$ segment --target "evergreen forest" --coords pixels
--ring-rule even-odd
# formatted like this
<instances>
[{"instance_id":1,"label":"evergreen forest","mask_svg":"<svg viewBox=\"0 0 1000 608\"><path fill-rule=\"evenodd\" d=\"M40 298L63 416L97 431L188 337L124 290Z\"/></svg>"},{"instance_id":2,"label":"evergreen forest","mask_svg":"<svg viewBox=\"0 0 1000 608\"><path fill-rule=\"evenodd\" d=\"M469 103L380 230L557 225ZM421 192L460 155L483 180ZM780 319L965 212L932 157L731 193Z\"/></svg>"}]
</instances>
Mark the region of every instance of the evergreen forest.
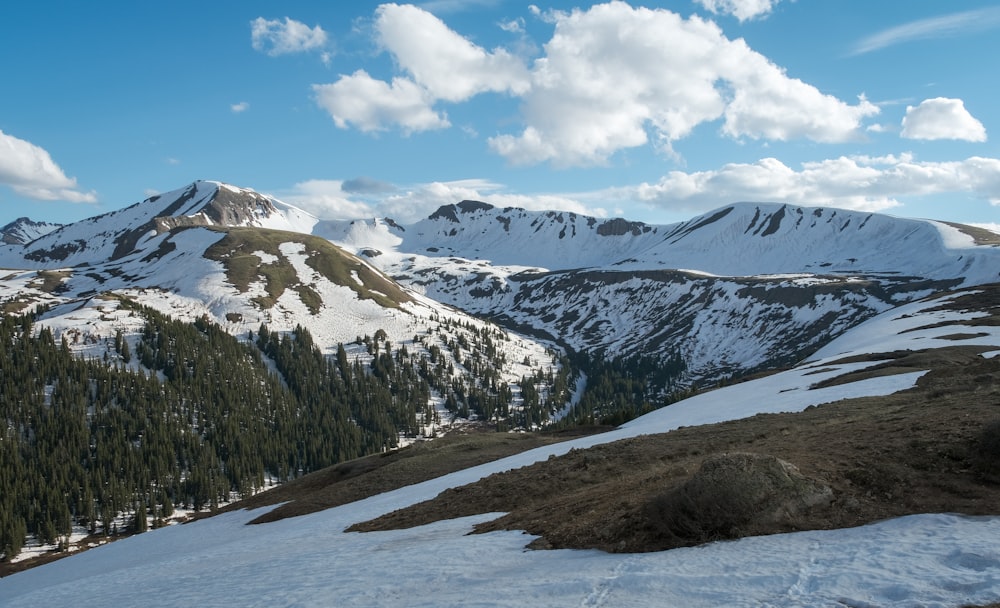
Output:
<instances>
[{"instance_id":1,"label":"evergreen forest","mask_svg":"<svg viewBox=\"0 0 1000 608\"><path fill-rule=\"evenodd\" d=\"M610 363L584 357L541 366L515 384L500 379L504 333L493 326L463 325L445 320L438 340L416 335L411 346L392 347L383 332L358 338L350 356L342 343L333 355L324 354L304 327L278 333L263 326L239 340L204 318L188 324L123 299L118 304L144 320L141 334L109 338L103 358L83 358L36 319L46 311L0 319L0 560L17 556L29 534L43 543L66 547L73 526L82 526L92 534L111 536L162 525L178 507L199 511L339 462L395 448L401 437L417 437L442 415L474 419L496 431L540 429L558 418L561 425L622 422L651 408L652 385L667 386L683 372L683 362L619 361ZM591 376L587 392L570 408L570 383L576 367Z\"/></svg>"}]
</instances>

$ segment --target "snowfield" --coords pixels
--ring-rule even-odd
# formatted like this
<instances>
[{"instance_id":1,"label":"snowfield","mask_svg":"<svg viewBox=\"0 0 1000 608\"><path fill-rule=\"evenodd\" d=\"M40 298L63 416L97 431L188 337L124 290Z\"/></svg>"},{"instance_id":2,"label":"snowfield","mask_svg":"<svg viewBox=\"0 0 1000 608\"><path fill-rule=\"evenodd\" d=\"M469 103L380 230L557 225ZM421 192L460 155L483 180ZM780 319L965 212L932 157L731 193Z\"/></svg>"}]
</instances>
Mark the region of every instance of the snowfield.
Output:
<instances>
[{"instance_id":1,"label":"snowfield","mask_svg":"<svg viewBox=\"0 0 1000 608\"><path fill-rule=\"evenodd\" d=\"M407 530L364 533L342 532L350 525L435 496L444 489L469 483L492 473L526 465L566 451L643 434L667 432L678 427L752 416L761 412L795 411L837 399L892 393L912 386L921 373L882 377L815 390L810 385L875 363L835 363L846 355L946 344L985 344L1000 347L1000 327L975 327L967 342L953 338L962 325L916 331L905 330L968 317L955 312L926 312L938 302L923 302L885 313L842 336L797 368L760 379L704 393L635 420L612 432L542 448L325 511L262 525L246 526L260 512L239 512L141 534L0 580L0 605L11 607L80 605L149 606L687 606L909 606L954 607L1000 601L1000 518L936 514L909 516L852 529L784 534L647 554L611 554L590 550L525 550L532 537L513 531L468 536L474 524L496 517L496 513L446 521Z\"/></svg>"}]
</instances>

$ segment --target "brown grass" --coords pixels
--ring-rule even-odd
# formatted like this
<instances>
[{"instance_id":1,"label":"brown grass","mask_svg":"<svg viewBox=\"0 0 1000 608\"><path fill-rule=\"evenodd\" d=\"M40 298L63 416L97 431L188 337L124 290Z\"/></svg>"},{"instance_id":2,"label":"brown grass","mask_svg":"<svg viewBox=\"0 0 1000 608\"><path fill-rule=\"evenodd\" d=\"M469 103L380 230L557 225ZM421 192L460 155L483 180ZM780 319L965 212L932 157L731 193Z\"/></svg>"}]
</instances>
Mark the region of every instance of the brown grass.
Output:
<instances>
[{"instance_id":1,"label":"brown grass","mask_svg":"<svg viewBox=\"0 0 1000 608\"><path fill-rule=\"evenodd\" d=\"M707 458L724 452L750 452L774 456L795 465L806 476L832 488L833 501L753 529L757 533L850 527L901 515L928 512L954 512L978 515L1000 513L1000 485L982 470L983 433L1000 415L1000 359L984 359L968 349L952 348L920 353L921 362L935 367L914 388L891 396L846 400L790 414L765 414L738 421L679 429L666 434L639 437L582 450L446 491L434 499L353 527L360 531L413 526L452 517L499 511L509 514L479 527L480 532L498 529L523 530L542 537L533 547L597 548L609 551L653 551L699 542L699 538L680 538L666 533L649 515L650 504L687 483Z\"/></svg>"}]
</instances>

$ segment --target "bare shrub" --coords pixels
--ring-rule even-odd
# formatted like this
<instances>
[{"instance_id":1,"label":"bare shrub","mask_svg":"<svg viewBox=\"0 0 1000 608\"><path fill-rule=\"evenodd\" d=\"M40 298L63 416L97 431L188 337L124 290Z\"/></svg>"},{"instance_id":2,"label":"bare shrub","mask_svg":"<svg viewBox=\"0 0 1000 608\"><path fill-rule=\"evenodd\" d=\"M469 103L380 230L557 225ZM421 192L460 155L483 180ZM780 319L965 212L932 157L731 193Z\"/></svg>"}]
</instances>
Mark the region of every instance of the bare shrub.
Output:
<instances>
[{"instance_id":1,"label":"bare shrub","mask_svg":"<svg viewBox=\"0 0 1000 608\"><path fill-rule=\"evenodd\" d=\"M748 453L725 453L708 457L697 472L680 486L653 499L647 510L653 526L677 545L691 545L714 540L729 539L760 533L769 526L792 521L796 515L809 508L832 501L832 491L825 484L803 476L794 465L772 456Z\"/></svg>"},{"instance_id":2,"label":"bare shrub","mask_svg":"<svg viewBox=\"0 0 1000 608\"><path fill-rule=\"evenodd\" d=\"M1000 482L1000 418L984 425L976 438L973 448L973 460L977 471L985 478L994 482Z\"/></svg>"}]
</instances>

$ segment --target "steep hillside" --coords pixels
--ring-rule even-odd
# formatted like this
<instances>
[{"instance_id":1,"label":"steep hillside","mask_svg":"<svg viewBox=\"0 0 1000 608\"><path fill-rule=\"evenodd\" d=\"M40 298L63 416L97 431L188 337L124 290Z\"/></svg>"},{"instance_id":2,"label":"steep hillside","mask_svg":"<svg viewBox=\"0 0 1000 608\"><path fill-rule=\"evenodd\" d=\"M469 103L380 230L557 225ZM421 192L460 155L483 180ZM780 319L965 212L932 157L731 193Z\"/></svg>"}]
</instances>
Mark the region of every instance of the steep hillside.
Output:
<instances>
[{"instance_id":1,"label":"steep hillside","mask_svg":"<svg viewBox=\"0 0 1000 608\"><path fill-rule=\"evenodd\" d=\"M353 250L370 249L372 254L395 253L444 260L451 258L487 261L491 266L532 268L554 271L588 268L627 270L685 270L721 276L738 277L780 274L903 275L935 280L962 277L967 284L995 281L1000 275L990 263L997 255L986 252L992 247L977 247L976 234L983 245L997 245L996 239L982 239L981 230L965 226L838 209L759 203L737 203L678 224L658 226L618 218L605 220L564 212L532 212L514 208L496 208L486 203L467 201L442 207L426 219L405 227L389 220L329 222L317 226L317 232Z\"/></svg>"}]
</instances>

